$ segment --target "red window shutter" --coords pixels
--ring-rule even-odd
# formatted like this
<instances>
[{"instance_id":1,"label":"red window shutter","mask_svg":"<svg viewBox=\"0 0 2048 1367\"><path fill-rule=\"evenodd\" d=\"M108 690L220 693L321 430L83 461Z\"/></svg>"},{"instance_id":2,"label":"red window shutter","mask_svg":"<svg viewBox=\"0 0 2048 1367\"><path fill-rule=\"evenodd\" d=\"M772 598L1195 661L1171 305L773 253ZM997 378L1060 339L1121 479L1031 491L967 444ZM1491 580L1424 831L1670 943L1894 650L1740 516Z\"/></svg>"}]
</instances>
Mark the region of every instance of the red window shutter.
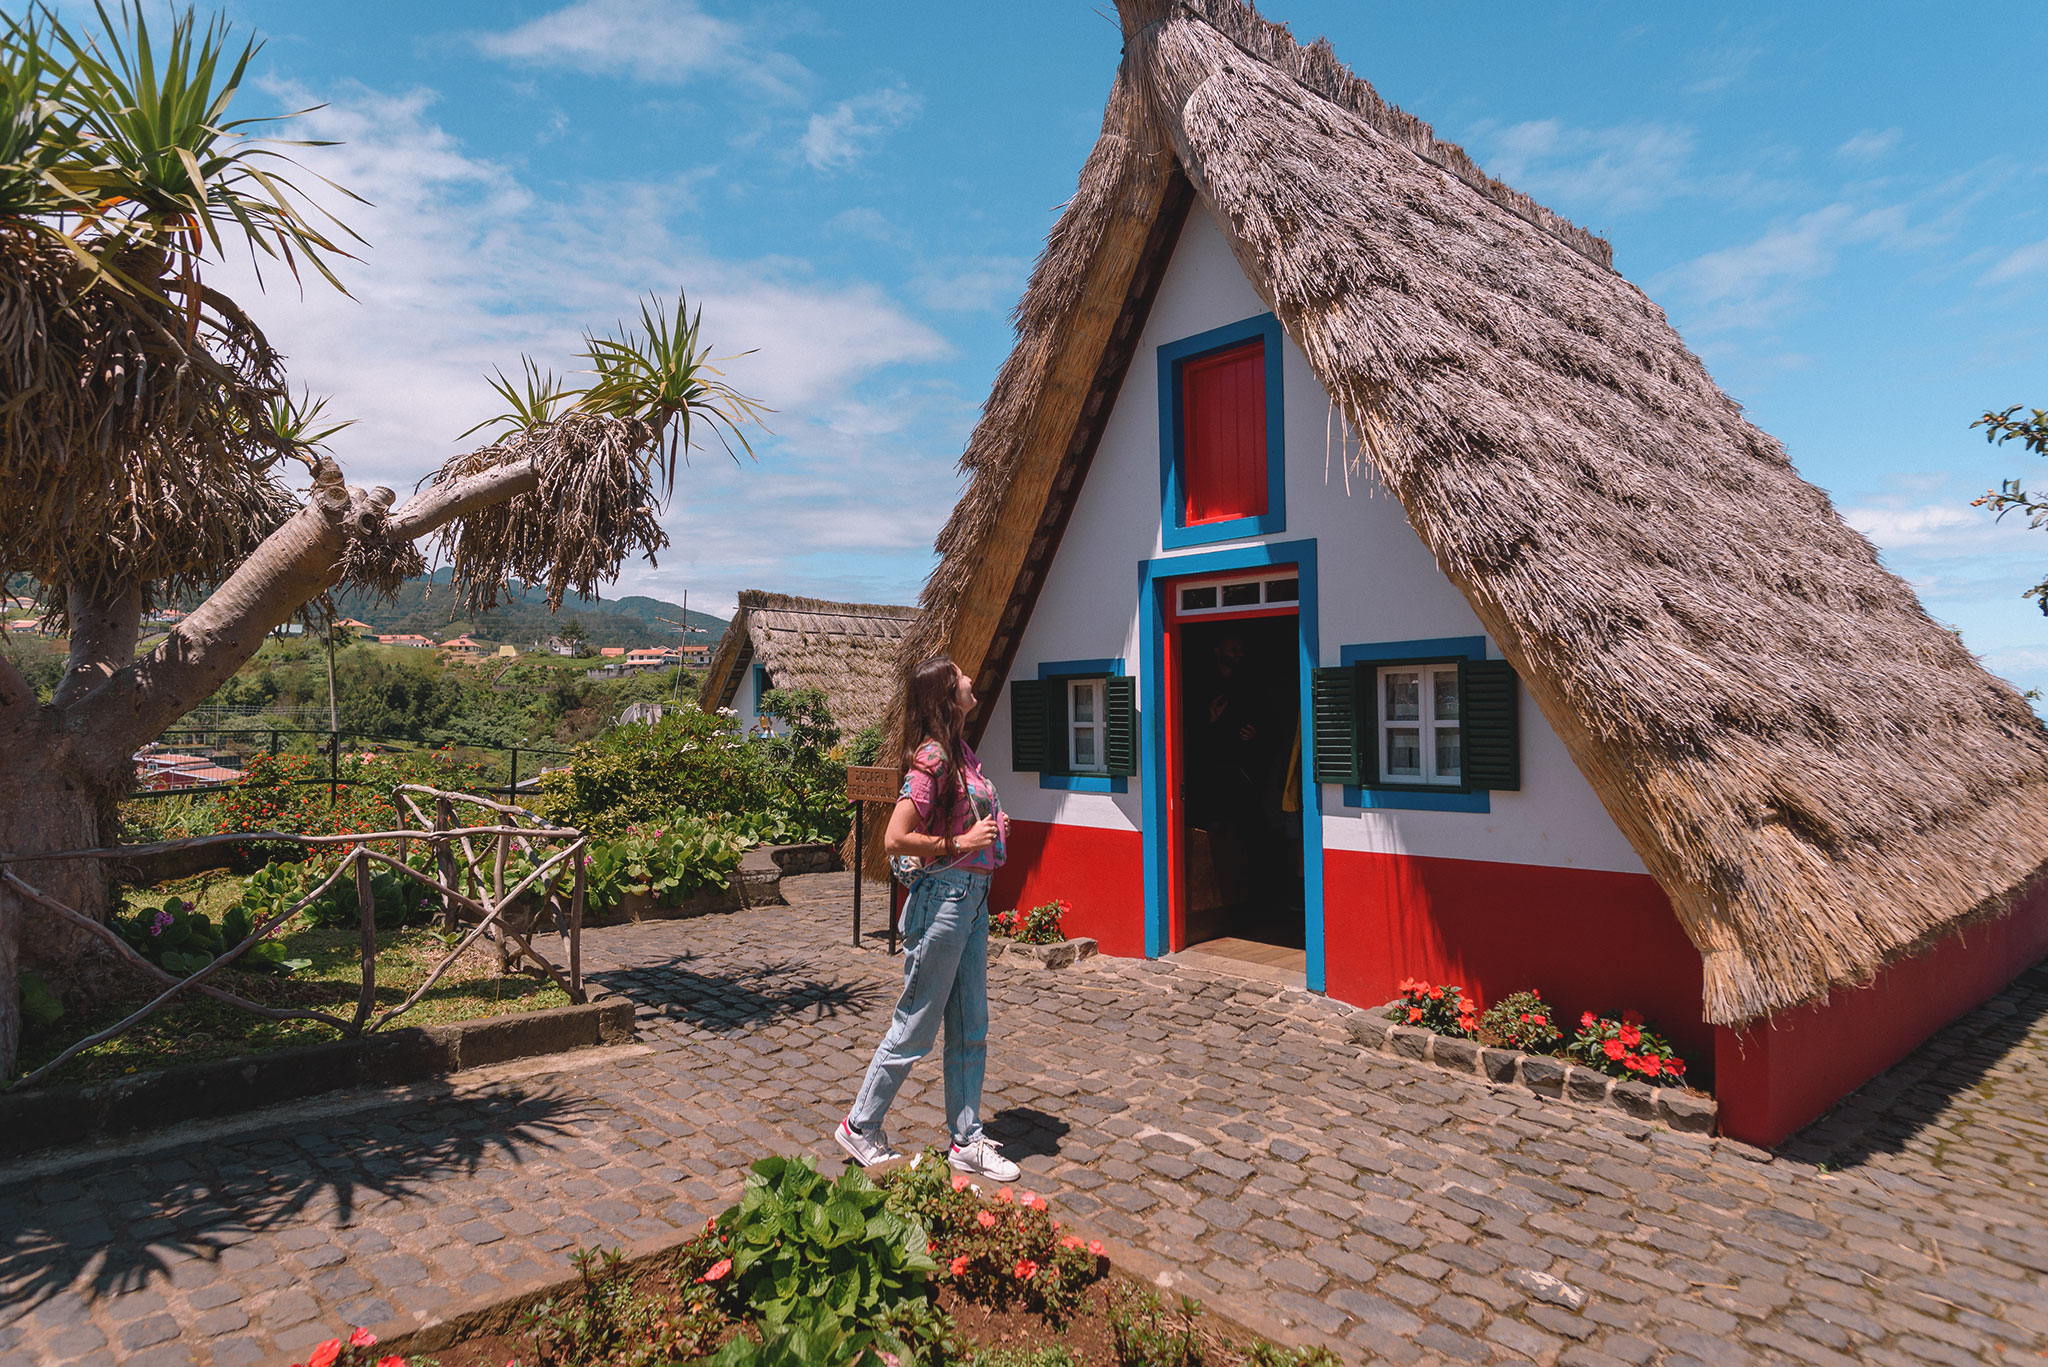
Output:
<instances>
[{"instance_id":1,"label":"red window shutter","mask_svg":"<svg viewBox=\"0 0 2048 1367\"><path fill-rule=\"evenodd\" d=\"M1188 525L1261 515L1267 511L1267 482L1263 340L1255 341L1186 362L1182 369L1184 522Z\"/></svg>"}]
</instances>

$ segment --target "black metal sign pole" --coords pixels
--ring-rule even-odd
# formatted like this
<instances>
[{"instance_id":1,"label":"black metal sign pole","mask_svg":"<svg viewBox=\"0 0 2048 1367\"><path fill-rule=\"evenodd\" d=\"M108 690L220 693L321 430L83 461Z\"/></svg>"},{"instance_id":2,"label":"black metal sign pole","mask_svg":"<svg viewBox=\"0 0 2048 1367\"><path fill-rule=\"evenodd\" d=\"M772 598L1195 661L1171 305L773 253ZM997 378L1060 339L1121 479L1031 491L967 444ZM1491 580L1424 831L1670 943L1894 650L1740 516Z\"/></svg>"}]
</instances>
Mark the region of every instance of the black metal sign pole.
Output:
<instances>
[{"instance_id":1,"label":"black metal sign pole","mask_svg":"<svg viewBox=\"0 0 2048 1367\"><path fill-rule=\"evenodd\" d=\"M854 811L853 919L853 947L859 948L861 929L861 908L864 855L864 803L856 801L853 805Z\"/></svg>"}]
</instances>

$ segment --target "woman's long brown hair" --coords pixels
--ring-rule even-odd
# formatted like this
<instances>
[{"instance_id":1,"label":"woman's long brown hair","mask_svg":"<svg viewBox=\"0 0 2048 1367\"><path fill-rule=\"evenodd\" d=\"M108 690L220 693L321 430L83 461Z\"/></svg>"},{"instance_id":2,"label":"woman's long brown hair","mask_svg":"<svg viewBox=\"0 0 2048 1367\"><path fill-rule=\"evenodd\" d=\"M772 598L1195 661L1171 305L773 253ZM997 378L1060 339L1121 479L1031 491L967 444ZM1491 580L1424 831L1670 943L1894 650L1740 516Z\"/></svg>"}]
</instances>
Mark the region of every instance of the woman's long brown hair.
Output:
<instances>
[{"instance_id":1,"label":"woman's long brown hair","mask_svg":"<svg viewBox=\"0 0 2048 1367\"><path fill-rule=\"evenodd\" d=\"M925 661L912 670L905 691L906 700L899 779L908 773L922 744L928 740L937 743L947 762L943 773L937 780L932 813L942 834L951 821L957 796L962 754L962 722L955 700L959 671L949 656L942 655Z\"/></svg>"}]
</instances>

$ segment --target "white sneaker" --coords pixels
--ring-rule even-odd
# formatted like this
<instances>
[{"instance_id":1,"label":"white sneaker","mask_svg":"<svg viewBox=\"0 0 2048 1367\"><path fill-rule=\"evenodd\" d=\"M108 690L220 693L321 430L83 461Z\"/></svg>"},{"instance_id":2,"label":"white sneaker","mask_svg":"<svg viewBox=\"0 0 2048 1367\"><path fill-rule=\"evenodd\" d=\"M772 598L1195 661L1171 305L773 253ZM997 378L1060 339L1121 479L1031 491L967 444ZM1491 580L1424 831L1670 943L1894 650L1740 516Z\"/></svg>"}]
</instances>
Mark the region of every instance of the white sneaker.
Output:
<instances>
[{"instance_id":1,"label":"white sneaker","mask_svg":"<svg viewBox=\"0 0 2048 1367\"><path fill-rule=\"evenodd\" d=\"M1022 1174L1019 1166L999 1155L999 1144L983 1137L965 1146L954 1145L949 1153L949 1164L955 1170L1001 1182L1015 1181Z\"/></svg>"},{"instance_id":2,"label":"white sneaker","mask_svg":"<svg viewBox=\"0 0 2048 1367\"><path fill-rule=\"evenodd\" d=\"M879 1128L871 1134L864 1133L851 1126L850 1119L843 1118L833 1135L841 1148L860 1166L867 1167L889 1160L901 1158L902 1154L895 1148L884 1131Z\"/></svg>"}]
</instances>

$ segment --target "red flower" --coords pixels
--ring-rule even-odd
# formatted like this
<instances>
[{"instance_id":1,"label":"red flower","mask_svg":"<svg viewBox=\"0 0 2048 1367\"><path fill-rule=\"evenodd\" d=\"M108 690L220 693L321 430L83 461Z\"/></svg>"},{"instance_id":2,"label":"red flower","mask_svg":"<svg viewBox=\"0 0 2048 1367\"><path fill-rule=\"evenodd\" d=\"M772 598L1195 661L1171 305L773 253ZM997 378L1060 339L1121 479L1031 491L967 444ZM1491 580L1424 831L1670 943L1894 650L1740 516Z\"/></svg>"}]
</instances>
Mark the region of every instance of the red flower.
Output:
<instances>
[{"instance_id":1,"label":"red flower","mask_svg":"<svg viewBox=\"0 0 2048 1367\"><path fill-rule=\"evenodd\" d=\"M379 1360L375 1367L406 1367L405 1359L400 1356L392 1355Z\"/></svg>"},{"instance_id":2,"label":"red flower","mask_svg":"<svg viewBox=\"0 0 2048 1367\"><path fill-rule=\"evenodd\" d=\"M733 1263L729 1257L715 1263L701 1276L697 1280L701 1283L716 1282L728 1275L732 1269Z\"/></svg>"},{"instance_id":3,"label":"red flower","mask_svg":"<svg viewBox=\"0 0 2048 1367\"><path fill-rule=\"evenodd\" d=\"M1664 1065L1666 1072L1674 1076L1682 1076L1685 1071L1685 1065L1682 1059L1675 1058L1664 1060Z\"/></svg>"},{"instance_id":4,"label":"red flower","mask_svg":"<svg viewBox=\"0 0 2048 1367\"><path fill-rule=\"evenodd\" d=\"M1084 1242L1079 1236L1069 1235L1060 1240L1060 1248L1067 1250L1075 1250L1084 1247Z\"/></svg>"},{"instance_id":5,"label":"red flower","mask_svg":"<svg viewBox=\"0 0 2048 1367\"><path fill-rule=\"evenodd\" d=\"M1619 1032L1619 1039L1625 1044L1631 1048L1637 1047L1641 1042L1642 1034L1639 1028L1631 1025L1624 1025Z\"/></svg>"},{"instance_id":6,"label":"red flower","mask_svg":"<svg viewBox=\"0 0 2048 1367\"><path fill-rule=\"evenodd\" d=\"M1104 1246L1098 1241L1091 1241L1088 1245L1088 1250L1091 1255L1099 1258L1104 1255Z\"/></svg>"},{"instance_id":7,"label":"red flower","mask_svg":"<svg viewBox=\"0 0 2048 1367\"><path fill-rule=\"evenodd\" d=\"M1530 993L1531 997L1540 1000L1540 990L1531 989Z\"/></svg>"},{"instance_id":8,"label":"red flower","mask_svg":"<svg viewBox=\"0 0 2048 1367\"><path fill-rule=\"evenodd\" d=\"M1011 1187L1005 1186L998 1190L998 1198L1001 1202L1006 1204L1011 1203L1014 1199L1014 1192Z\"/></svg>"},{"instance_id":9,"label":"red flower","mask_svg":"<svg viewBox=\"0 0 2048 1367\"><path fill-rule=\"evenodd\" d=\"M1654 1077L1660 1075L1663 1070L1662 1060L1654 1055L1643 1055L1642 1060L1642 1071L1645 1075Z\"/></svg>"},{"instance_id":10,"label":"red flower","mask_svg":"<svg viewBox=\"0 0 2048 1367\"><path fill-rule=\"evenodd\" d=\"M339 1356L342 1348L342 1341L338 1338L325 1341L314 1349L308 1360L308 1367L331 1367Z\"/></svg>"},{"instance_id":11,"label":"red flower","mask_svg":"<svg viewBox=\"0 0 2048 1367\"><path fill-rule=\"evenodd\" d=\"M1443 988L1440 986L1430 988L1429 995L1433 1000L1440 1000L1443 996Z\"/></svg>"},{"instance_id":12,"label":"red flower","mask_svg":"<svg viewBox=\"0 0 2048 1367\"><path fill-rule=\"evenodd\" d=\"M1602 1046L1607 1058L1611 1060L1619 1060L1623 1058L1627 1051L1621 1041L1617 1039L1608 1039Z\"/></svg>"},{"instance_id":13,"label":"red flower","mask_svg":"<svg viewBox=\"0 0 2048 1367\"><path fill-rule=\"evenodd\" d=\"M1580 1024L1582 1029L1590 1030L1596 1025L1596 1018L1592 1012L1587 1011L1582 1014Z\"/></svg>"},{"instance_id":14,"label":"red flower","mask_svg":"<svg viewBox=\"0 0 2048 1367\"><path fill-rule=\"evenodd\" d=\"M1020 1280L1029 1280L1033 1278L1038 1270L1039 1266L1035 1261L1027 1258L1019 1260L1014 1270L1015 1276Z\"/></svg>"},{"instance_id":15,"label":"red flower","mask_svg":"<svg viewBox=\"0 0 2048 1367\"><path fill-rule=\"evenodd\" d=\"M359 1348L371 1346L378 1341L376 1335L365 1328L357 1327L352 1330L347 1341L349 1347Z\"/></svg>"},{"instance_id":16,"label":"red flower","mask_svg":"<svg viewBox=\"0 0 2048 1367\"><path fill-rule=\"evenodd\" d=\"M1643 1021L1642 1015L1634 1010L1627 1010L1622 1015L1623 1024L1632 1027L1639 1027Z\"/></svg>"},{"instance_id":17,"label":"red flower","mask_svg":"<svg viewBox=\"0 0 2048 1367\"><path fill-rule=\"evenodd\" d=\"M950 1274L956 1277L963 1275L970 1262L970 1258L964 1255L954 1257L950 1264Z\"/></svg>"},{"instance_id":18,"label":"red flower","mask_svg":"<svg viewBox=\"0 0 2048 1367\"><path fill-rule=\"evenodd\" d=\"M963 1174L956 1173L951 1180L953 1191L959 1192L971 1185L970 1179Z\"/></svg>"},{"instance_id":19,"label":"red flower","mask_svg":"<svg viewBox=\"0 0 2048 1367\"><path fill-rule=\"evenodd\" d=\"M984 1230L992 1228L996 1222L996 1218L993 1213L987 1210L982 1210L977 1215L976 1219L979 1226Z\"/></svg>"},{"instance_id":20,"label":"red flower","mask_svg":"<svg viewBox=\"0 0 2048 1367\"><path fill-rule=\"evenodd\" d=\"M1423 1011L1419 1008L1410 1006L1408 1014L1408 1020L1411 1023L1421 1020L1423 1016Z\"/></svg>"}]
</instances>

